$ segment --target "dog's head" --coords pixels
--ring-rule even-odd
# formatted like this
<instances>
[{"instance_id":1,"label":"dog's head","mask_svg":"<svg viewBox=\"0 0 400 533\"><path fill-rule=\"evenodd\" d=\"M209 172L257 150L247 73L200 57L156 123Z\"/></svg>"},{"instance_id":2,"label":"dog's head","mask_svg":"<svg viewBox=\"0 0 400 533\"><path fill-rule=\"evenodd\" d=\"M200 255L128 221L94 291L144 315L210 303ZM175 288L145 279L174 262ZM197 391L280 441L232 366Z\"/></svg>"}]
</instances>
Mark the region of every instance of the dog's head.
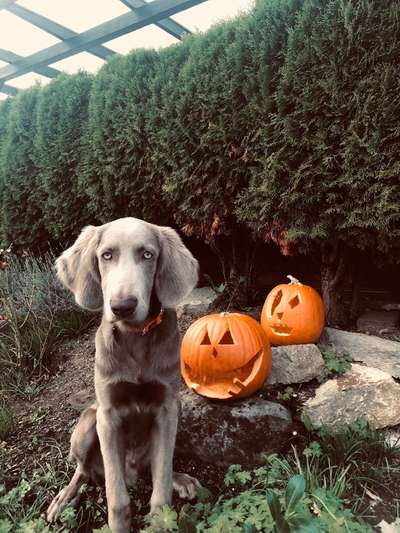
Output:
<instances>
[{"instance_id":1,"label":"dog's head","mask_svg":"<svg viewBox=\"0 0 400 533\"><path fill-rule=\"evenodd\" d=\"M84 229L74 244L59 257L56 262L57 274L62 283L73 292L77 303L88 310L103 310L105 319L110 322L124 321L136 325L142 324L148 317L151 308L158 304L165 308L175 307L196 285L198 274L198 264L175 231L171 228L158 226L133 218L123 218L101 226L89 226Z\"/></svg>"}]
</instances>

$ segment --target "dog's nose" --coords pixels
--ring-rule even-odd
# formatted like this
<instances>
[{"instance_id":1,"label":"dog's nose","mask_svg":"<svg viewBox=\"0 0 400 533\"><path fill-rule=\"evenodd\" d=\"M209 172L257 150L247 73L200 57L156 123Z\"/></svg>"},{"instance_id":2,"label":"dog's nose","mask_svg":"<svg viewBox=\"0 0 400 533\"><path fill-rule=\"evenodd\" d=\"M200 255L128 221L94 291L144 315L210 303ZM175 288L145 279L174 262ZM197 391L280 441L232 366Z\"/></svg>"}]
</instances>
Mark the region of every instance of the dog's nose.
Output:
<instances>
[{"instance_id":1,"label":"dog's nose","mask_svg":"<svg viewBox=\"0 0 400 533\"><path fill-rule=\"evenodd\" d=\"M138 301L136 297L130 297L125 299L111 299L110 303L111 309L115 316L119 318L125 318L132 315L137 307Z\"/></svg>"}]
</instances>

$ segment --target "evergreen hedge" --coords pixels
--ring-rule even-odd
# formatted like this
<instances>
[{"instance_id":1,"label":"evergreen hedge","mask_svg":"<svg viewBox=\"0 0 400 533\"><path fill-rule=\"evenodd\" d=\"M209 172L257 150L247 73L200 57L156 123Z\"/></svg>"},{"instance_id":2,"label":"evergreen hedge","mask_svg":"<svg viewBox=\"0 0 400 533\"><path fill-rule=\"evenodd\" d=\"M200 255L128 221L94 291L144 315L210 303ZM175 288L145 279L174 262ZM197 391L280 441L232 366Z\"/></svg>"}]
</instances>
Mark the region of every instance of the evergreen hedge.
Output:
<instances>
[{"instance_id":1,"label":"evergreen hedge","mask_svg":"<svg viewBox=\"0 0 400 533\"><path fill-rule=\"evenodd\" d=\"M253 242L259 237L277 242L284 253L307 253L319 257L323 290L330 323L340 323L343 317L339 299L354 278L361 252L396 261L400 245L399 114L400 0L259 0L249 14L216 26L206 33L184 38L183 42L160 51L136 50L124 57L115 56L93 77L83 73L58 78L44 88L35 87L0 105L0 190L2 209L0 231L2 240L33 249L45 249L50 243L69 244L84 223L100 223L122 216L135 216L162 224L174 224L189 235L194 234L211 244L221 261L226 281L234 285L251 283Z\"/></svg>"}]
</instances>

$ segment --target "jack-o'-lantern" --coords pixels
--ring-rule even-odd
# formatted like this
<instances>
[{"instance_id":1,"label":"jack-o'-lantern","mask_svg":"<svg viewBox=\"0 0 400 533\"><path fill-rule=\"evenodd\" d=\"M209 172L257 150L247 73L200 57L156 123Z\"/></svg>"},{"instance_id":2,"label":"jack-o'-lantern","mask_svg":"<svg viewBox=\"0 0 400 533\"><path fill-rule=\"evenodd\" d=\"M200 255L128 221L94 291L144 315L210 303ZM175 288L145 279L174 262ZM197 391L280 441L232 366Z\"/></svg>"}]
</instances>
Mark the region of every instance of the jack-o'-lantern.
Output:
<instances>
[{"instance_id":1,"label":"jack-o'-lantern","mask_svg":"<svg viewBox=\"0 0 400 533\"><path fill-rule=\"evenodd\" d=\"M211 398L222 399L233 399L250 395L259 388L264 382L271 369L271 350L265 334L258 322L248 316L237 313L219 313L205 316L199 319L190 326L182 340L181 355L181 369L183 377L187 385L201 395Z\"/></svg>"},{"instance_id":2,"label":"jack-o'-lantern","mask_svg":"<svg viewBox=\"0 0 400 533\"><path fill-rule=\"evenodd\" d=\"M271 344L276 345L303 344L316 342L319 338L322 332L324 325L324 307L323 302L318 292L311 287L300 283L297 279L292 276L288 276L291 283L278 285L268 295L262 310L261 320L261 324Z\"/></svg>"}]
</instances>

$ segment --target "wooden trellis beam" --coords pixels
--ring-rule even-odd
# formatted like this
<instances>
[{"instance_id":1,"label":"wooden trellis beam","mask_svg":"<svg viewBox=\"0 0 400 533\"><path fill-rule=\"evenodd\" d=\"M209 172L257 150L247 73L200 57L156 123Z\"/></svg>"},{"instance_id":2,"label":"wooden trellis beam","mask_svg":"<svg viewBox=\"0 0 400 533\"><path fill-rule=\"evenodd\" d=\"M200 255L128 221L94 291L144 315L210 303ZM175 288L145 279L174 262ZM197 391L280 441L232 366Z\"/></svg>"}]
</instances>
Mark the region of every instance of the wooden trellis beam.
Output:
<instances>
[{"instance_id":1,"label":"wooden trellis beam","mask_svg":"<svg viewBox=\"0 0 400 533\"><path fill-rule=\"evenodd\" d=\"M206 0L156 0L133 11L122 15L73 37L72 37L29 56L20 61L15 65L9 65L0 69L0 84L43 66L48 65L94 46L141 28L149 24L158 22L176 13L204 2Z\"/></svg>"},{"instance_id":2,"label":"wooden trellis beam","mask_svg":"<svg viewBox=\"0 0 400 533\"><path fill-rule=\"evenodd\" d=\"M190 34L191 32L186 28L172 19L168 18L157 22L154 24L161 29L167 32L176 38L181 39L184 34ZM147 2L140 0L121 0L122 3L131 9L135 10L147 4Z\"/></svg>"},{"instance_id":3,"label":"wooden trellis beam","mask_svg":"<svg viewBox=\"0 0 400 533\"><path fill-rule=\"evenodd\" d=\"M10 2L10 5L6 6L8 11L59 39L64 40L78 36L79 34L41 15L15 3L15 0L2 0L5 2ZM87 51L105 60L116 53L112 50L102 45L98 45L93 47L89 47Z\"/></svg>"},{"instance_id":4,"label":"wooden trellis beam","mask_svg":"<svg viewBox=\"0 0 400 533\"><path fill-rule=\"evenodd\" d=\"M0 60L11 64L16 63L24 58L18 54L11 51L0 48ZM38 67L34 72L50 78L53 78L61 74L61 71L51 67L45 66L41 67Z\"/></svg>"}]
</instances>

